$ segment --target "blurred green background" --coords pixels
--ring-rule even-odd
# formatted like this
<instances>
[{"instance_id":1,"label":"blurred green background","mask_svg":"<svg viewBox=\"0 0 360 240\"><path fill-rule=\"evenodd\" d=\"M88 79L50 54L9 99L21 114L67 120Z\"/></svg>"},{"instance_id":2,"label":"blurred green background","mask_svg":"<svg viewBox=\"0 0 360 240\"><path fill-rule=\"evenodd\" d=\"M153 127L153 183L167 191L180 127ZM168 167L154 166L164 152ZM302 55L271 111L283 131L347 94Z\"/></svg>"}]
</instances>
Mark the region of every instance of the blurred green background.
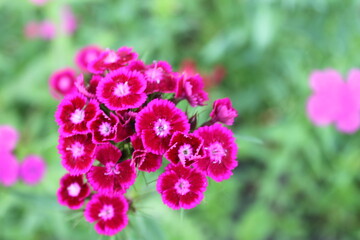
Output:
<instances>
[{"instance_id":1,"label":"blurred green background","mask_svg":"<svg viewBox=\"0 0 360 240\"><path fill-rule=\"evenodd\" d=\"M57 128L53 116L58 102L51 97L48 88L48 77L53 71L67 66L74 67L73 57L78 49L89 44L116 49L124 45L133 47L148 63L154 60L167 60L177 71L183 59L194 58L201 72L211 72L215 65L220 64L226 68L227 75L220 85L210 89L211 102L218 98L230 97L240 116L232 127L239 147L239 165L231 179L220 183L211 181L202 204L193 209L182 212L169 209L161 203L160 196L154 192L154 183L146 188L151 192L137 203L137 214L130 216L130 225L114 239L264 240L340 240L360 239L360 134L347 135L339 133L332 127L319 128L312 125L306 116L305 108L307 99L311 93L308 84L308 77L313 69L335 68L345 76L350 69L360 65L360 0L346 0L147 0L118 1L112 0L53 0L40 8L25 0L0 0L0 124L11 124L20 131L21 139L15 152L20 160L29 153L42 155L48 163L47 175L41 184L31 187L20 183L8 188L0 187L0 240L25 239L109 239L96 234L91 224L86 223L80 212L70 211L58 204L55 195L60 177L65 173L57 153ZM51 41L25 39L23 31L26 22L48 18L60 25L59 10L63 4L70 4L79 22L77 32L72 36L59 35ZM203 113L209 113L212 102ZM151 181L156 176L148 176Z\"/></svg>"}]
</instances>

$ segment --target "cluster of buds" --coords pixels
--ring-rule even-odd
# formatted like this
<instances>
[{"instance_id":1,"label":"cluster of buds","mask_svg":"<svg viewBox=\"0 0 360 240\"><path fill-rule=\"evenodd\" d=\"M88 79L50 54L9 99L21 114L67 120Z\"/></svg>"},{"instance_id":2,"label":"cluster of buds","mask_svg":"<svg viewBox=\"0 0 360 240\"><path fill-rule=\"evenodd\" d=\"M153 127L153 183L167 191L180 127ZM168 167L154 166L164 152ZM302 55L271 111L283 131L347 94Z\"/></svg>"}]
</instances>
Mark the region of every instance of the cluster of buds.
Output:
<instances>
[{"instance_id":1,"label":"cluster of buds","mask_svg":"<svg viewBox=\"0 0 360 240\"><path fill-rule=\"evenodd\" d=\"M75 74L66 69L68 84L62 84L61 72L57 72L51 79L52 86L65 95L61 101L55 114L56 121L59 126L59 143L58 147L63 167L69 172L60 179L60 187L57 194L59 203L73 209L80 209L84 206L84 216L87 221L95 224L95 230L102 235L115 235L127 226L130 199L124 196L128 189L134 184L139 172L155 172L160 169L163 163L167 165L156 181L156 189L161 195L163 203L173 209L189 209L198 205L204 197L208 182L207 176L218 182L230 178L236 165L237 147L232 131L221 124L232 125L237 113L228 98L215 101L209 120L198 127L197 115L189 116L175 105L185 99L192 107L203 106L208 99L201 76L196 74L190 76L173 71L171 65L164 61L156 61L149 65L140 60L137 53L127 47L122 47L116 51L89 46L79 51L75 61L83 72L72 82L69 76Z\"/></svg>"}]
</instances>

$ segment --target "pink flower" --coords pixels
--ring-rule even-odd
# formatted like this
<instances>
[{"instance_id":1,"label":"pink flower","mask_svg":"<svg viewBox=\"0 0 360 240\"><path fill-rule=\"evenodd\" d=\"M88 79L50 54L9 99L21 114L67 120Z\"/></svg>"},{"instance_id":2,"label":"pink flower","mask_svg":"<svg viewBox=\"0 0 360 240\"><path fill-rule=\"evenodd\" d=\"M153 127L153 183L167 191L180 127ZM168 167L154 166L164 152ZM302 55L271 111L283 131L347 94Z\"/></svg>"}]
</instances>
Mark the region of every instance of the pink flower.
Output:
<instances>
[{"instance_id":1,"label":"pink flower","mask_svg":"<svg viewBox=\"0 0 360 240\"><path fill-rule=\"evenodd\" d=\"M160 168L162 163L162 157L161 155L157 155L146 151L144 147L140 136L138 135L133 135L131 138L131 142L134 148L134 151L132 155L132 165L136 165L134 166L138 168L138 170L148 172L154 172Z\"/></svg>"},{"instance_id":2,"label":"pink flower","mask_svg":"<svg viewBox=\"0 0 360 240\"><path fill-rule=\"evenodd\" d=\"M87 101L86 98L79 94L75 94L65 98L59 105L57 110L55 114L55 119L59 126L59 131L62 136L70 136L70 135L87 133L90 131L88 127L92 120L94 120L99 110L99 106L97 101L93 100Z\"/></svg>"},{"instance_id":3,"label":"pink flower","mask_svg":"<svg viewBox=\"0 0 360 240\"><path fill-rule=\"evenodd\" d=\"M231 100L229 98L225 98L223 99L219 99L213 102L213 109L211 113L210 114L211 119L212 117L213 122L219 122L223 123L227 125L232 125L234 121L234 120L238 115L237 111L232 106Z\"/></svg>"},{"instance_id":4,"label":"pink flower","mask_svg":"<svg viewBox=\"0 0 360 240\"><path fill-rule=\"evenodd\" d=\"M35 5L41 6L48 2L50 0L30 0L30 2L31 2Z\"/></svg>"},{"instance_id":5,"label":"pink flower","mask_svg":"<svg viewBox=\"0 0 360 240\"><path fill-rule=\"evenodd\" d=\"M18 141L19 137L19 135L16 129L11 126L7 125L0 125L0 150L2 151L6 151L10 152L14 150Z\"/></svg>"},{"instance_id":6,"label":"pink flower","mask_svg":"<svg viewBox=\"0 0 360 240\"><path fill-rule=\"evenodd\" d=\"M115 70L127 65L128 64L132 61L137 59L138 55L134 51L133 53L132 48L126 47L122 47L115 52L115 51L111 50L108 49L102 52L96 60L91 62L88 66L88 70L92 73L97 74L101 74L106 70Z\"/></svg>"},{"instance_id":7,"label":"pink flower","mask_svg":"<svg viewBox=\"0 0 360 240\"><path fill-rule=\"evenodd\" d=\"M101 112L100 112L95 119L90 125L91 132L93 133L93 142L96 143L101 144L106 142L110 140L114 140L116 137L116 131L118 123L118 120L116 116L112 113L111 112L109 117L105 113Z\"/></svg>"},{"instance_id":8,"label":"pink flower","mask_svg":"<svg viewBox=\"0 0 360 240\"><path fill-rule=\"evenodd\" d=\"M124 196L120 195L109 196L100 194L95 194L91 199L86 206L84 214L86 220L91 223L96 222L95 227L96 232L99 234L111 236L116 234L126 227L128 223L128 218L126 214L129 208L128 203Z\"/></svg>"},{"instance_id":9,"label":"pink flower","mask_svg":"<svg viewBox=\"0 0 360 240\"><path fill-rule=\"evenodd\" d=\"M83 182L83 176L75 176L68 174L66 174L61 178L60 183L60 187L57 192L57 194L58 202L62 205L66 206L73 210L81 208L84 203L85 198L89 196L90 194L90 188L88 184Z\"/></svg>"},{"instance_id":10,"label":"pink flower","mask_svg":"<svg viewBox=\"0 0 360 240\"><path fill-rule=\"evenodd\" d=\"M45 40L50 40L54 38L56 34L56 28L54 24L54 23L49 20L45 20L39 24L39 36Z\"/></svg>"},{"instance_id":11,"label":"pink flower","mask_svg":"<svg viewBox=\"0 0 360 240\"><path fill-rule=\"evenodd\" d=\"M89 98L96 98L96 89L98 85L98 84L102 79L102 77L98 75L93 75L90 80L88 84L85 83L83 74L80 74L76 79L75 83L76 89L77 87L78 92Z\"/></svg>"},{"instance_id":12,"label":"pink flower","mask_svg":"<svg viewBox=\"0 0 360 240\"><path fill-rule=\"evenodd\" d=\"M10 152L4 149L0 148L0 184L2 184L5 186L10 186L16 183L18 179L19 168L19 164L17 161L16 157Z\"/></svg>"},{"instance_id":13,"label":"pink flower","mask_svg":"<svg viewBox=\"0 0 360 240\"><path fill-rule=\"evenodd\" d=\"M73 12L71 7L68 5L66 5L62 7L61 12L61 20L62 28L66 34L71 35L74 33L77 28L77 21L76 17Z\"/></svg>"},{"instance_id":14,"label":"pink flower","mask_svg":"<svg viewBox=\"0 0 360 240\"><path fill-rule=\"evenodd\" d=\"M192 134L187 135L183 133L179 132L175 132L171 139L170 144L171 147L169 149L165 154L165 156L168 160L174 164L181 162L182 165L188 167L194 162L196 158L202 157L203 153L202 144L203 146L203 140L200 138Z\"/></svg>"},{"instance_id":15,"label":"pink flower","mask_svg":"<svg viewBox=\"0 0 360 240\"><path fill-rule=\"evenodd\" d=\"M76 55L75 60L76 63L79 68L85 72L88 72L89 66L90 63L94 61L99 57L103 50L97 46L93 45L89 45L79 50Z\"/></svg>"},{"instance_id":16,"label":"pink flower","mask_svg":"<svg viewBox=\"0 0 360 240\"><path fill-rule=\"evenodd\" d=\"M213 124L215 125L202 127L193 132L194 134L202 138L204 142L203 148L204 146L205 156L202 158L197 158L194 164L195 168L196 168L203 172L208 176L218 182L228 179L232 175L232 171L239 163L235 160L237 155L237 146L235 142L232 131L226 128L219 124Z\"/></svg>"},{"instance_id":17,"label":"pink flower","mask_svg":"<svg viewBox=\"0 0 360 240\"><path fill-rule=\"evenodd\" d=\"M161 155L165 153L169 147L170 140L173 134L177 131L186 133L190 130L190 125L186 115L180 109L176 108L175 104L167 100L154 99L144 108L140 111L136 117L136 121L135 126L136 132L141 135L142 141L146 150L149 152L159 155Z\"/></svg>"},{"instance_id":18,"label":"pink flower","mask_svg":"<svg viewBox=\"0 0 360 240\"><path fill-rule=\"evenodd\" d=\"M152 64L147 66L142 61L138 60L130 63L129 65L129 69L139 71L144 74L144 76L147 82L147 87L145 91L147 93L162 92L167 93L171 93L175 92L177 79L175 77L172 71L171 65L164 61L156 61Z\"/></svg>"},{"instance_id":19,"label":"pink flower","mask_svg":"<svg viewBox=\"0 0 360 240\"><path fill-rule=\"evenodd\" d=\"M97 191L107 194L113 194L118 192L123 194L135 181L136 175L135 168L130 164L130 160L126 160L118 163L122 155L121 151L111 144L105 144L97 147L95 157L103 166L93 166L87 174L89 182L96 192Z\"/></svg>"},{"instance_id":20,"label":"pink flower","mask_svg":"<svg viewBox=\"0 0 360 240\"><path fill-rule=\"evenodd\" d=\"M44 161L40 156L30 155L25 158L20 167L20 175L22 179L25 183L29 185L33 185L37 184L43 179L46 169L46 165Z\"/></svg>"},{"instance_id":21,"label":"pink flower","mask_svg":"<svg viewBox=\"0 0 360 240\"><path fill-rule=\"evenodd\" d=\"M68 95L72 93L76 90L75 87L74 83L76 79L76 74L74 70L70 68L66 68L57 71L53 73L50 77L49 81L50 91L54 98L58 99L64 96Z\"/></svg>"},{"instance_id":22,"label":"pink flower","mask_svg":"<svg viewBox=\"0 0 360 240\"><path fill-rule=\"evenodd\" d=\"M162 198L164 204L171 208L176 210L181 208L188 209L194 208L196 206L201 202L204 196L203 194L206 190L207 184L207 180L204 174L195 169L191 168L187 168L179 164L176 165L170 164L165 168L165 172L160 175L158 179L156 187L158 192L161 194Z\"/></svg>"},{"instance_id":23,"label":"pink flower","mask_svg":"<svg viewBox=\"0 0 360 240\"><path fill-rule=\"evenodd\" d=\"M38 23L33 21L30 21L25 25L24 32L26 38L31 39L37 38L39 35L39 31L40 31L39 27L40 27Z\"/></svg>"},{"instance_id":24,"label":"pink flower","mask_svg":"<svg viewBox=\"0 0 360 240\"><path fill-rule=\"evenodd\" d=\"M208 100L208 96L207 92L204 91L204 84L202 79L200 75L190 76L185 76L184 74L179 77L177 84L175 96L177 98L183 99L187 99L190 104L192 107L205 105L204 102Z\"/></svg>"},{"instance_id":25,"label":"pink flower","mask_svg":"<svg viewBox=\"0 0 360 240\"><path fill-rule=\"evenodd\" d=\"M109 73L106 76L99 84L97 88L97 96L100 101L106 105L109 109L114 110L124 110L132 108L138 108L145 102L147 97L144 91L146 87L146 83L142 75L138 72L134 71L130 71L126 69L122 68L123 69L116 70Z\"/></svg>"},{"instance_id":26,"label":"pink flower","mask_svg":"<svg viewBox=\"0 0 360 240\"><path fill-rule=\"evenodd\" d=\"M91 167L94 160L93 154L96 145L92 141L91 133L84 135L75 135L68 137L60 137L59 142L58 148L61 155L61 162L65 169L73 175L77 175L86 173Z\"/></svg>"},{"instance_id":27,"label":"pink flower","mask_svg":"<svg viewBox=\"0 0 360 240\"><path fill-rule=\"evenodd\" d=\"M310 85L314 92L314 93L309 99L307 105L307 112L310 119L315 125L324 126L334 122L338 130L347 133L354 133L360 128L360 103L358 95L358 92L360 84L360 70L353 70L349 73L348 82L344 82L340 74L334 70L329 69L322 71L317 71L313 72L310 78Z\"/></svg>"}]
</instances>

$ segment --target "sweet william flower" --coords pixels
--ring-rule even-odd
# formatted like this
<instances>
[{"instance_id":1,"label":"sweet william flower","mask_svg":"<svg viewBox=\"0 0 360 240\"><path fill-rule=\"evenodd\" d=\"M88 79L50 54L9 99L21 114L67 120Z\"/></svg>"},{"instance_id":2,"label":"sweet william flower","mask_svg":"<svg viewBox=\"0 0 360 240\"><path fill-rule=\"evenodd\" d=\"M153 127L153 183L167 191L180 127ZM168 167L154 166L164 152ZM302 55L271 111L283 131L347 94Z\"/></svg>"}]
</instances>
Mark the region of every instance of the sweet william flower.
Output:
<instances>
[{"instance_id":1,"label":"sweet william flower","mask_svg":"<svg viewBox=\"0 0 360 240\"><path fill-rule=\"evenodd\" d=\"M140 107L146 100L147 97L144 91L146 87L146 82L143 77L139 72L135 71L131 71L123 68L118 70L113 71L107 74L105 78L101 81L99 83L96 94L99 100L106 105L109 109L114 110L123 110Z\"/></svg>"},{"instance_id":2,"label":"sweet william flower","mask_svg":"<svg viewBox=\"0 0 360 240\"><path fill-rule=\"evenodd\" d=\"M87 178L89 182L94 189L95 190L105 194L124 193L130 186L134 184L136 176L135 168L131 164L131 160L126 160L122 162L118 163L122 154L120 150L110 143L98 146L96 150L95 157L103 166L93 166L87 174Z\"/></svg>"},{"instance_id":3,"label":"sweet william flower","mask_svg":"<svg viewBox=\"0 0 360 240\"><path fill-rule=\"evenodd\" d=\"M46 170L46 165L43 159L39 156L34 155L30 155L25 158L20 166L20 176L23 181L27 184L30 185L34 185L39 183L43 178L45 174Z\"/></svg>"},{"instance_id":4,"label":"sweet william flower","mask_svg":"<svg viewBox=\"0 0 360 240\"><path fill-rule=\"evenodd\" d=\"M99 144L105 143L110 140L114 140L116 136L116 132L118 123L119 121L116 116L112 113L108 116L104 113L103 112L99 112L94 121L91 122L90 127L92 134L93 138L93 142Z\"/></svg>"},{"instance_id":5,"label":"sweet william flower","mask_svg":"<svg viewBox=\"0 0 360 240\"><path fill-rule=\"evenodd\" d=\"M75 62L80 69L85 72L89 72L89 64L96 60L99 57L103 50L99 47L95 45L90 45L83 48L78 51L75 58Z\"/></svg>"},{"instance_id":6,"label":"sweet william flower","mask_svg":"<svg viewBox=\"0 0 360 240\"><path fill-rule=\"evenodd\" d=\"M71 94L75 92L76 88L75 89L76 74L74 70L70 68L65 68L59 70L55 72L50 76L49 81L50 92L54 98L59 99L60 99L65 96Z\"/></svg>"},{"instance_id":7,"label":"sweet william flower","mask_svg":"<svg viewBox=\"0 0 360 240\"><path fill-rule=\"evenodd\" d=\"M223 99L219 99L213 102L213 109L211 113L210 114L210 118L211 116L213 122L219 122L223 123L227 125L233 125L234 120L238 115L237 111L232 106L232 104L229 98L225 98Z\"/></svg>"},{"instance_id":8,"label":"sweet william flower","mask_svg":"<svg viewBox=\"0 0 360 240\"><path fill-rule=\"evenodd\" d=\"M118 233L126 227L128 223L128 218L126 214L129 208L128 203L124 196L119 194L110 196L101 194L95 194L91 199L86 206L84 214L86 220L91 223L96 222L95 229L98 234L110 236L114 235Z\"/></svg>"},{"instance_id":9,"label":"sweet william flower","mask_svg":"<svg viewBox=\"0 0 360 240\"><path fill-rule=\"evenodd\" d=\"M232 171L239 163L235 160L237 155L237 146L235 142L232 131L224 127L220 124L214 124L214 125L202 127L193 132L193 133L203 139L204 148L205 156L201 158L197 158L193 165L196 168L203 172L208 176L218 182L228 179L233 174Z\"/></svg>"},{"instance_id":10,"label":"sweet william flower","mask_svg":"<svg viewBox=\"0 0 360 240\"><path fill-rule=\"evenodd\" d=\"M188 167L194 162L196 158L202 157L203 153L202 144L203 146L203 140L197 136L192 134L186 134L179 132L175 132L170 141L170 146L171 146L165 154L165 158L166 158L175 165L179 162L184 166Z\"/></svg>"},{"instance_id":11,"label":"sweet william flower","mask_svg":"<svg viewBox=\"0 0 360 240\"><path fill-rule=\"evenodd\" d=\"M11 126L7 125L0 125L0 150L2 151L6 151L10 152L14 150L18 141L19 137L19 135L16 129Z\"/></svg>"},{"instance_id":12,"label":"sweet william flower","mask_svg":"<svg viewBox=\"0 0 360 240\"><path fill-rule=\"evenodd\" d=\"M161 155L157 155L146 151L144 147L140 136L138 135L134 135L131 137L131 141L133 148L134 146L134 151L132 155L132 165L136 166L138 170L148 172L154 172L160 168L162 163L162 157Z\"/></svg>"},{"instance_id":13,"label":"sweet william flower","mask_svg":"<svg viewBox=\"0 0 360 240\"><path fill-rule=\"evenodd\" d=\"M69 174L65 174L60 180L60 187L57 192L57 194L58 202L62 205L69 207L71 209L76 210L74 209L79 209L83 206L85 198L89 196L90 194L90 188L88 184L84 182L83 177L84 176L76 176Z\"/></svg>"},{"instance_id":14,"label":"sweet william flower","mask_svg":"<svg viewBox=\"0 0 360 240\"><path fill-rule=\"evenodd\" d=\"M190 127L187 117L180 109L176 108L175 104L167 100L158 99L154 99L144 108L140 111L136 117L135 128L137 133L141 135L142 141L146 150L149 152L159 155L164 154L169 147L170 140L173 134L177 131L186 133L189 131Z\"/></svg>"},{"instance_id":15,"label":"sweet william flower","mask_svg":"<svg viewBox=\"0 0 360 240\"><path fill-rule=\"evenodd\" d=\"M67 96L59 105L57 110L55 114L55 119L59 126L59 131L62 136L70 136L75 134L79 134L86 133L90 132L89 125L95 118L99 110L99 105L97 101L92 99L93 100L88 101L85 97L80 94L72 94L74 95Z\"/></svg>"},{"instance_id":16,"label":"sweet william flower","mask_svg":"<svg viewBox=\"0 0 360 240\"><path fill-rule=\"evenodd\" d=\"M13 185L17 182L19 173L19 164L15 156L10 152L0 148L0 184L1 184L5 186L9 186Z\"/></svg>"},{"instance_id":17,"label":"sweet william flower","mask_svg":"<svg viewBox=\"0 0 360 240\"><path fill-rule=\"evenodd\" d=\"M207 180L204 174L197 170L198 169L184 167L182 164L173 165L175 164L170 164L165 168L165 172L160 175L158 179L156 187L157 191L161 194L164 204L173 209L181 209L179 208L189 209L193 208L199 204L202 200L204 196L203 194L206 190L207 184Z\"/></svg>"},{"instance_id":18,"label":"sweet william flower","mask_svg":"<svg viewBox=\"0 0 360 240\"><path fill-rule=\"evenodd\" d=\"M202 79L200 75L199 74L192 76L187 76L184 74L182 74L177 81L177 85L175 95L176 98L181 99L185 99L189 102L192 107L199 106L203 106L208 99L208 94L204 90L204 84Z\"/></svg>"},{"instance_id":19,"label":"sweet william flower","mask_svg":"<svg viewBox=\"0 0 360 240\"><path fill-rule=\"evenodd\" d=\"M85 96L89 98L96 98L96 89L98 85L102 78L100 75L93 75L89 81L89 83L85 83L83 74L80 74L76 79L75 83L76 89L77 87L78 92Z\"/></svg>"},{"instance_id":20,"label":"sweet william flower","mask_svg":"<svg viewBox=\"0 0 360 240\"><path fill-rule=\"evenodd\" d=\"M68 137L60 137L59 142L58 149L61 156L61 162L64 168L68 171L73 175L79 175L88 172L91 167L94 160L94 156L93 156L96 145L92 142L92 138L91 134L78 134Z\"/></svg>"}]
</instances>

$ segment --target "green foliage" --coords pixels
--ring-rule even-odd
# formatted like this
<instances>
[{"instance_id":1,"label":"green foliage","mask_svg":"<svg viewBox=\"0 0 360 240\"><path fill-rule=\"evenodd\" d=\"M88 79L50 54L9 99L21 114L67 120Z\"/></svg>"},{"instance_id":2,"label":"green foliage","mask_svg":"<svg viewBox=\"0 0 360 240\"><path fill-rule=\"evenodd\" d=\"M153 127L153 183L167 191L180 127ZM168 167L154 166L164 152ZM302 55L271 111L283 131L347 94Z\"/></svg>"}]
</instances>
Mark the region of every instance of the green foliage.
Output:
<instances>
[{"instance_id":1,"label":"green foliage","mask_svg":"<svg viewBox=\"0 0 360 240\"><path fill-rule=\"evenodd\" d=\"M15 153L21 159L29 153L41 154L49 164L46 178L40 186L30 187L20 183L10 188L0 187L0 239L109 239L97 235L90 224L86 223L80 212L71 212L57 204L55 195L60 177L64 173L57 152L57 127L52 116L58 102L52 99L48 90L48 76L56 69L74 65L73 57L77 49L88 44L117 48L123 45L132 46L146 61L167 60L177 69L184 58L193 58L203 72L210 72L216 63L225 66L227 74L222 84L211 89L211 99L230 97L241 115L233 127L239 148L239 166L230 180L218 183L211 180L203 203L194 209L182 212L170 210L162 204L160 196L154 191L155 183L144 184L145 180L139 180L129 194L135 197L143 190L150 192L134 204L138 212L131 214L129 227L113 239L190 239L269 240L308 239L347 240L360 238L360 165L359 134L347 135L336 132L333 127L317 128L306 118L305 107L309 94L308 77L313 69L336 68L346 76L347 72L360 64L360 24L358 11L360 2L356 0L205 0L174 0L124 1L76 0L52 1L43 7L36 7L24 1L0 1L0 116L0 124L10 124L18 128L22 136ZM74 36L61 35L51 41L29 40L23 36L23 28L28 21L49 18L59 24L59 7L65 3L71 4L79 20L79 28ZM156 179L156 175L145 175L148 182ZM208 114L212 104L202 114Z\"/></svg>"}]
</instances>

